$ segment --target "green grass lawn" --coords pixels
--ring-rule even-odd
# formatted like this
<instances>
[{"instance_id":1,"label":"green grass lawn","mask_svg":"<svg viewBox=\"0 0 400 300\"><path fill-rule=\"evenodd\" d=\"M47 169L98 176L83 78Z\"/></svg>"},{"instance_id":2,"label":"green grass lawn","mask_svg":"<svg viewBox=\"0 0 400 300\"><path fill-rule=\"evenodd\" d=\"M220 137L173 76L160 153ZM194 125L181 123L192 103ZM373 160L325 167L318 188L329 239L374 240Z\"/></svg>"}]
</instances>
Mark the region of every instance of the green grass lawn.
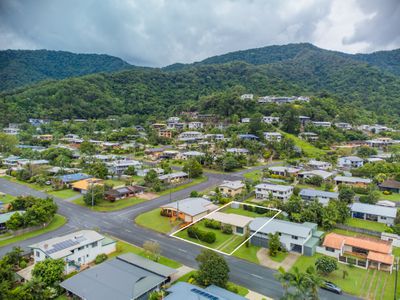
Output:
<instances>
[{"instance_id":1,"label":"green grass lawn","mask_svg":"<svg viewBox=\"0 0 400 300\"><path fill-rule=\"evenodd\" d=\"M294 135L282 132L281 132L284 136L293 140L296 146L297 146L302 149L303 153L308 157L318 157L323 155L327 152L314 146L308 142Z\"/></svg>"},{"instance_id":2,"label":"green grass lawn","mask_svg":"<svg viewBox=\"0 0 400 300\"><path fill-rule=\"evenodd\" d=\"M244 245L237 250L237 251L233 253L233 256L252 262L256 264L259 264L259 261L257 257L257 253L260 249L260 247L255 246L251 244L249 244L249 247L246 247L246 245Z\"/></svg>"},{"instance_id":3,"label":"green grass lawn","mask_svg":"<svg viewBox=\"0 0 400 300\"><path fill-rule=\"evenodd\" d=\"M393 201L400 201L400 194L396 193L393 193L389 195L382 194L384 193L382 191L381 194L380 199L388 200Z\"/></svg>"},{"instance_id":4,"label":"green grass lawn","mask_svg":"<svg viewBox=\"0 0 400 300\"><path fill-rule=\"evenodd\" d=\"M237 285L231 282L228 282L228 288L237 288L238 292L237 294L244 297L245 296L249 293L249 290L246 288L242 286ZM191 277L195 275L197 271L194 270L186 274L181 277L176 281L173 284L177 282L187 282L189 281ZM194 282L192 282L192 284L197 284Z\"/></svg>"},{"instance_id":5,"label":"green grass lawn","mask_svg":"<svg viewBox=\"0 0 400 300\"><path fill-rule=\"evenodd\" d=\"M45 190L46 188L46 186L40 186L36 184L32 183L29 183L24 181L18 180L14 177L8 176L3 176L2 178L7 180L11 182L20 183L18 184L24 185L36 190L41 191Z\"/></svg>"},{"instance_id":6,"label":"green grass lawn","mask_svg":"<svg viewBox=\"0 0 400 300\"><path fill-rule=\"evenodd\" d=\"M281 262L287 257L288 253L289 252L285 252L279 251L275 257L269 256L270 259L276 262Z\"/></svg>"},{"instance_id":7,"label":"green grass lawn","mask_svg":"<svg viewBox=\"0 0 400 300\"><path fill-rule=\"evenodd\" d=\"M122 254L130 252L141 256L150 259L154 259L146 253L143 248L133 245L121 240L116 239L117 241L117 251L109 255L109 258L112 258ZM175 269L180 267L183 265L180 263L170 259L163 256L161 256L157 262L159 263ZM110 237L114 240L116 238ZM161 251L162 253L162 248Z\"/></svg>"},{"instance_id":8,"label":"green grass lawn","mask_svg":"<svg viewBox=\"0 0 400 300\"><path fill-rule=\"evenodd\" d=\"M388 228L388 226L382 223L371 221L354 218L348 218L345 223L345 225L351 226L353 227L362 228L375 231L381 232L386 231L384 230Z\"/></svg>"},{"instance_id":9,"label":"green grass lawn","mask_svg":"<svg viewBox=\"0 0 400 300\"><path fill-rule=\"evenodd\" d=\"M227 207L229 208L223 209L224 214L225 213L231 213L246 216L254 218L256 217L260 217L264 216L264 214L260 214L252 211L245 210L241 208L237 208Z\"/></svg>"},{"instance_id":10,"label":"green grass lawn","mask_svg":"<svg viewBox=\"0 0 400 300\"><path fill-rule=\"evenodd\" d=\"M47 193L55 197L63 199L66 199L74 197L80 194L79 192L74 191L70 189L66 189L62 190L56 191L51 191Z\"/></svg>"},{"instance_id":11,"label":"green grass lawn","mask_svg":"<svg viewBox=\"0 0 400 300\"><path fill-rule=\"evenodd\" d=\"M124 208L136 205L143 202L147 201L147 200L134 197L123 199L114 202L106 201L108 200L103 200L99 202L94 206L93 207L89 206L86 205L82 197L79 198L74 200L73 199L72 203L89 208L95 211L103 212L120 210Z\"/></svg>"},{"instance_id":12,"label":"green grass lawn","mask_svg":"<svg viewBox=\"0 0 400 300\"><path fill-rule=\"evenodd\" d=\"M209 179L205 176L201 176L201 177L193 179L191 182L174 187L158 193L160 196L167 195L170 193L173 193L187 188L201 183L206 181Z\"/></svg>"},{"instance_id":13,"label":"green grass lawn","mask_svg":"<svg viewBox=\"0 0 400 300\"><path fill-rule=\"evenodd\" d=\"M322 191L324 190L324 186L319 187L317 186L306 184L298 184L295 186L301 189L307 189L322 190Z\"/></svg>"},{"instance_id":14,"label":"green grass lawn","mask_svg":"<svg viewBox=\"0 0 400 300\"><path fill-rule=\"evenodd\" d=\"M9 203L15 199L16 197L13 196L8 194L3 195L5 196L0 196L0 201L4 203Z\"/></svg>"},{"instance_id":15,"label":"green grass lawn","mask_svg":"<svg viewBox=\"0 0 400 300\"><path fill-rule=\"evenodd\" d=\"M388 299L393 299L394 287L394 274L389 274L388 272L378 271L377 270L373 280L373 274L374 270L371 269L367 270L356 267L352 267L338 262L338 270L337 270L326 276L324 278L338 285L345 292L360 297L370 299L371 294L367 296L368 290L373 293L384 293L382 298L379 295L376 299ZM314 266L316 259L323 255L319 254L315 254L313 257L304 256L300 256L292 268L297 267L304 272L308 266ZM348 271L348 276L343 280L343 270ZM384 278L386 281L386 285L384 289Z\"/></svg>"},{"instance_id":16,"label":"green grass lawn","mask_svg":"<svg viewBox=\"0 0 400 300\"><path fill-rule=\"evenodd\" d=\"M166 217L160 215L160 208L156 208L156 209L149 211L138 216L135 220L136 223L141 226L147 228L163 233L167 233L171 231L172 230L174 226L178 224L177 222L172 224L170 222L170 218Z\"/></svg>"},{"instance_id":17,"label":"green grass lawn","mask_svg":"<svg viewBox=\"0 0 400 300\"><path fill-rule=\"evenodd\" d=\"M368 237L377 238L376 236L365 234L361 234L353 231L345 230L337 228L334 229L329 232L332 232L348 236L359 237Z\"/></svg>"},{"instance_id":18,"label":"green grass lawn","mask_svg":"<svg viewBox=\"0 0 400 300\"><path fill-rule=\"evenodd\" d=\"M0 247L2 247L13 243L20 242L27 239L32 238L37 236L57 229L64 225L67 221L65 217L57 214L55 216L48 226L44 228L40 229L27 233L0 241Z\"/></svg>"},{"instance_id":19,"label":"green grass lawn","mask_svg":"<svg viewBox=\"0 0 400 300\"><path fill-rule=\"evenodd\" d=\"M263 170L254 170L248 173L245 173L243 176L247 179L254 181L261 181L263 172L261 171Z\"/></svg>"},{"instance_id":20,"label":"green grass lawn","mask_svg":"<svg viewBox=\"0 0 400 300\"><path fill-rule=\"evenodd\" d=\"M123 186L125 186L126 182L122 180L113 179L109 179L104 181L105 184L110 185L114 187Z\"/></svg>"},{"instance_id":21,"label":"green grass lawn","mask_svg":"<svg viewBox=\"0 0 400 300\"><path fill-rule=\"evenodd\" d=\"M178 232L175 236L185 239L192 242L213 248L228 253L233 250L234 245L238 246L244 239L243 237L237 236L233 234L224 234L221 230L208 228L204 225L204 221L200 221L191 226L195 226L201 230L210 232L214 232L216 236L216 241L211 244L198 240L199 239L189 237L187 233L187 229ZM228 244L231 245L232 249L228 248ZM228 251L225 250L226 247Z\"/></svg>"}]
</instances>

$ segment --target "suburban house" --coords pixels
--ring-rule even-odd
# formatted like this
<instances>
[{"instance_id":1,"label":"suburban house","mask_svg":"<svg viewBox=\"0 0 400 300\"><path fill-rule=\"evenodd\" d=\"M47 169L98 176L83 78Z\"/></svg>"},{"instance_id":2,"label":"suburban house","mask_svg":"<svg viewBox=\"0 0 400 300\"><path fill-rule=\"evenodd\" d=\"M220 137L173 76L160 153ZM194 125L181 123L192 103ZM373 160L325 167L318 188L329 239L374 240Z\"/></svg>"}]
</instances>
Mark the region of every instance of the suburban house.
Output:
<instances>
[{"instance_id":1,"label":"suburban house","mask_svg":"<svg viewBox=\"0 0 400 300\"><path fill-rule=\"evenodd\" d=\"M203 129L204 125L204 123L202 122L189 122L188 127L188 128L193 130L194 129Z\"/></svg>"},{"instance_id":2,"label":"suburban house","mask_svg":"<svg viewBox=\"0 0 400 300\"><path fill-rule=\"evenodd\" d=\"M250 118L242 118L241 121L241 123L250 123Z\"/></svg>"},{"instance_id":3,"label":"suburban house","mask_svg":"<svg viewBox=\"0 0 400 300\"><path fill-rule=\"evenodd\" d=\"M327 127L325 128L331 127L332 123L331 125L331 122L321 121L312 121L312 124L317 127Z\"/></svg>"},{"instance_id":4,"label":"suburban house","mask_svg":"<svg viewBox=\"0 0 400 300\"><path fill-rule=\"evenodd\" d=\"M160 158L160 157L163 153L165 149L163 148L147 148L149 149L145 149L144 154L145 152L146 157L151 160L156 160Z\"/></svg>"},{"instance_id":5,"label":"suburban house","mask_svg":"<svg viewBox=\"0 0 400 300\"><path fill-rule=\"evenodd\" d=\"M142 167L142 163L138 161L134 160L130 160L126 159L127 160L119 160L107 163L107 168L108 166L109 173L114 174L118 176L123 175L128 168L130 167L134 167L135 169L136 170L141 168Z\"/></svg>"},{"instance_id":6,"label":"suburban house","mask_svg":"<svg viewBox=\"0 0 400 300\"><path fill-rule=\"evenodd\" d=\"M268 168L269 173L273 175L284 176L284 177L292 175L294 176L298 174L301 170L301 169L289 167L281 166L273 166Z\"/></svg>"},{"instance_id":7,"label":"suburban house","mask_svg":"<svg viewBox=\"0 0 400 300\"><path fill-rule=\"evenodd\" d=\"M317 134L313 132L303 132L299 134L299 137L310 142L313 142L318 140L319 138L318 134Z\"/></svg>"},{"instance_id":8,"label":"suburban house","mask_svg":"<svg viewBox=\"0 0 400 300\"><path fill-rule=\"evenodd\" d=\"M253 100L254 95L252 94L244 94L240 96L240 99L243 100Z\"/></svg>"},{"instance_id":9,"label":"suburban house","mask_svg":"<svg viewBox=\"0 0 400 300\"><path fill-rule=\"evenodd\" d=\"M325 180L326 180L333 176L334 174L330 172L324 170L320 170L319 169L315 170L305 171L299 173L298 176L300 178L305 178L303 179L311 178L315 176L317 176L321 177Z\"/></svg>"},{"instance_id":10,"label":"suburban house","mask_svg":"<svg viewBox=\"0 0 400 300\"><path fill-rule=\"evenodd\" d=\"M214 204L210 201L203 198L185 198L187 199L180 200L170 203L161 206L161 215L174 218L178 218L182 220L187 223L191 223L196 221L210 213L218 208L218 206Z\"/></svg>"},{"instance_id":11,"label":"suburban house","mask_svg":"<svg viewBox=\"0 0 400 300\"><path fill-rule=\"evenodd\" d=\"M49 239L29 246L32 250L35 264L48 258L55 259L62 259L66 262L65 271L66 274L76 270L79 270L81 265L89 264L95 260L96 256L103 253L108 254L116 251L116 242L107 238L96 231L90 230L82 230L62 236Z\"/></svg>"},{"instance_id":12,"label":"suburban house","mask_svg":"<svg viewBox=\"0 0 400 300\"><path fill-rule=\"evenodd\" d=\"M103 185L103 181L102 179L92 178L87 178L89 179L85 179L75 182L72 183L71 186L72 189L79 192L83 194L86 194L89 189L93 186L99 185Z\"/></svg>"},{"instance_id":13,"label":"suburban house","mask_svg":"<svg viewBox=\"0 0 400 300\"><path fill-rule=\"evenodd\" d=\"M224 134L205 134L205 139L211 140L215 140L219 141L224 140Z\"/></svg>"},{"instance_id":14,"label":"suburban house","mask_svg":"<svg viewBox=\"0 0 400 300\"><path fill-rule=\"evenodd\" d=\"M263 133L265 140L272 142L280 142L282 138L282 134L278 132L265 132Z\"/></svg>"},{"instance_id":15,"label":"suburban house","mask_svg":"<svg viewBox=\"0 0 400 300\"><path fill-rule=\"evenodd\" d=\"M392 254L392 243L378 239L373 238L344 236L336 233L330 233L325 236L322 247L318 248L318 252L329 256L336 257L340 262L364 268L372 267L377 269L391 272L393 267L394 257Z\"/></svg>"},{"instance_id":16,"label":"suburban house","mask_svg":"<svg viewBox=\"0 0 400 300\"><path fill-rule=\"evenodd\" d=\"M363 166L364 162L365 161L361 158L356 156L349 156L345 157L340 157L338 160L338 165L339 167L348 168L357 168Z\"/></svg>"},{"instance_id":17,"label":"suburban house","mask_svg":"<svg viewBox=\"0 0 400 300\"><path fill-rule=\"evenodd\" d=\"M246 300L246 298L222 288L214 285L211 285L205 288L199 287L186 282L178 282L167 289L168 295L162 299L167 300L221 300Z\"/></svg>"},{"instance_id":18,"label":"suburban house","mask_svg":"<svg viewBox=\"0 0 400 300\"><path fill-rule=\"evenodd\" d=\"M350 204L351 215L353 218L357 218L382 223L389 225L393 225L397 214L397 208L395 207L382 206L363 203L356 203L358 202Z\"/></svg>"},{"instance_id":19,"label":"suburban house","mask_svg":"<svg viewBox=\"0 0 400 300\"><path fill-rule=\"evenodd\" d=\"M371 179L357 177L345 176L336 176L334 179L336 185L345 184L343 185L348 185L356 187L366 187L373 182L372 181Z\"/></svg>"},{"instance_id":20,"label":"suburban house","mask_svg":"<svg viewBox=\"0 0 400 300\"><path fill-rule=\"evenodd\" d=\"M219 191L223 194L227 195L231 197L242 193L245 187L245 185L242 181L238 180L239 181L225 181L220 185L218 187Z\"/></svg>"},{"instance_id":21,"label":"suburban house","mask_svg":"<svg viewBox=\"0 0 400 300\"><path fill-rule=\"evenodd\" d=\"M149 171L153 170L159 175L161 175L165 173L164 169L160 168L146 168L144 169L140 169L136 172L137 176L144 177L148 174Z\"/></svg>"},{"instance_id":22,"label":"suburban house","mask_svg":"<svg viewBox=\"0 0 400 300\"><path fill-rule=\"evenodd\" d=\"M6 224L7 220L8 222L12 216L17 213L21 214L21 215L25 213L25 211L21 211L23 210L19 211L14 211L2 213L0 213L0 232L7 230ZM1 204L0 207L1 208L2 208Z\"/></svg>"},{"instance_id":23,"label":"suburban house","mask_svg":"<svg viewBox=\"0 0 400 300\"><path fill-rule=\"evenodd\" d=\"M287 185L277 185L271 184L263 183L255 186L255 193L256 199L269 199L271 193L273 197L284 201L289 199L293 192L293 186Z\"/></svg>"},{"instance_id":24,"label":"suburban house","mask_svg":"<svg viewBox=\"0 0 400 300\"><path fill-rule=\"evenodd\" d=\"M141 194L145 191L145 187L140 186L136 185L132 185L130 186L126 186L112 189L106 192L105 193L105 199L106 199L112 202L123 199L136 196L136 195Z\"/></svg>"},{"instance_id":25,"label":"suburban house","mask_svg":"<svg viewBox=\"0 0 400 300\"><path fill-rule=\"evenodd\" d=\"M164 183L170 183L174 184L179 183L188 179L189 177L190 176L186 173L181 171L180 172L176 172L168 174L161 175L157 178L160 180Z\"/></svg>"},{"instance_id":26,"label":"suburban house","mask_svg":"<svg viewBox=\"0 0 400 300\"><path fill-rule=\"evenodd\" d=\"M262 121L263 122L268 124L279 123L280 118L279 117L269 116L263 116Z\"/></svg>"},{"instance_id":27,"label":"suburban house","mask_svg":"<svg viewBox=\"0 0 400 300\"><path fill-rule=\"evenodd\" d=\"M317 230L317 224L307 222L301 223L297 223L276 219L262 217L260 218L256 218L249 224L250 234L254 234L250 240L253 245L261 247L268 248L269 239L268 235L278 233L282 247L283 247L288 251L296 252L308 256L314 255L317 246L319 245L323 232Z\"/></svg>"},{"instance_id":28,"label":"suburban house","mask_svg":"<svg viewBox=\"0 0 400 300\"><path fill-rule=\"evenodd\" d=\"M171 139L173 135L172 130L168 129L160 129L158 132L158 136L161 137L168 138L166 139Z\"/></svg>"},{"instance_id":29,"label":"suburban house","mask_svg":"<svg viewBox=\"0 0 400 300\"><path fill-rule=\"evenodd\" d=\"M249 150L242 148L227 148L226 151L227 153L231 153L239 155L239 154L246 155L249 153Z\"/></svg>"},{"instance_id":30,"label":"suburban house","mask_svg":"<svg viewBox=\"0 0 400 300\"><path fill-rule=\"evenodd\" d=\"M335 125L336 127L344 130L348 130L352 129L352 128L351 124L343 122L337 122L339 123L335 123Z\"/></svg>"},{"instance_id":31,"label":"suburban house","mask_svg":"<svg viewBox=\"0 0 400 300\"><path fill-rule=\"evenodd\" d=\"M332 164L328 162L315 160L311 160L306 164L311 168L323 170L327 170L332 168Z\"/></svg>"},{"instance_id":32,"label":"suburban house","mask_svg":"<svg viewBox=\"0 0 400 300\"><path fill-rule=\"evenodd\" d=\"M182 160L188 160L194 158L202 157L205 156L205 153L197 151L186 151L188 152L184 152L179 155Z\"/></svg>"},{"instance_id":33,"label":"suburban house","mask_svg":"<svg viewBox=\"0 0 400 300\"><path fill-rule=\"evenodd\" d=\"M248 226L250 222L251 222L255 219L253 218L236 214L232 213L225 213L217 211L207 216L207 219L213 220L221 223L221 225L229 225L233 228L233 233L237 235L245 235L248 230Z\"/></svg>"},{"instance_id":34,"label":"suburban house","mask_svg":"<svg viewBox=\"0 0 400 300\"><path fill-rule=\"evenodd\" d=\"M239 139L244 140L259 140L259 137L253 134L239 134L238 137Z\"/></svg>"},{"instance_id":35,"label":"suburban house","mask_svg":"<svg viewBox=\"0 0 400 300\"><path fill-rule=\"evenodd\" d=\"M123 300L148 300L151 292L159 290L165 284L171 281L171 276L177 272L176 270L131 253L126 253L83 271L64 281L60 285L67 291L68 295L74 298L83 299L110 300L108 299Z\"/></svg>"},{"instance_id":36,"label":"suburban house","mask_svg":"<svg viewBox=\"0 0 400 300\"><path fill-rule=\"evenodd\" d=\"M339 194L335 192L330 192L318 190L310 189L302 189L299 194L300 197L305 201L312 201L316 200L322 204L327 205L330 200L338 200Z\"/></svg>"},{"instance_id":37,"label":"suburban house","mask_svg":"<svg viewBox=\"0 0 400 300\"><path fill-rule=\"evenodd\" d=\"M195 131L185 131L187 132L183 132L178 136L178 140L181 141L194 141L201 140L205 137L204 136L201 132Z\"/></svg>"},{"instance_id":38,"label":"suburban house","mask_svg":"<svg viewBox=\"0 0 400 300\"><path fill-rule=\"evenodd\" d=\"M400 193L400 182L396 180L388 179L386 180L380 184L379 185L379 189L383 191L387 191L395 193Z\"/></svg>"}]
</instances>

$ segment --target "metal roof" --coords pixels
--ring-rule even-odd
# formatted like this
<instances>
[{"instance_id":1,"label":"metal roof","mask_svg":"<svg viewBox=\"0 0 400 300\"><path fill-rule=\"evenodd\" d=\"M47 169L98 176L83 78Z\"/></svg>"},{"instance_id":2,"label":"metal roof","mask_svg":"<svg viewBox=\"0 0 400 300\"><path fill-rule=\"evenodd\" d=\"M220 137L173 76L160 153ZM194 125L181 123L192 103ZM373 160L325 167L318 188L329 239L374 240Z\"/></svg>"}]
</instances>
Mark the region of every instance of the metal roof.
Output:
<instances>
[{"instance_id":1,"label":"metal roof","mask_svg":"<svg viewBox=\"0 0 400 300\"><path fill-rule=\"evenodd\" d=\"M384 206L376 205L361 203L354 203L352 204L351 204L350 208L352 212L358 212L382 216L386 217L395 218L397 213L397 208Z\"/></svg>"},{"instance_id":2,"label":"metal roof","mask_svg":"<svg viewBox=\"0 0 400 300\"><path fill-rule=\"evenodd\" d=\"M255 186L255 188L259 189L263 189L275 191L287 192L293 190L293 186L287 185L278 185L262 183Z\"/></svg>"},{"instance_id":3,"label":"metal roof","mask_svg":"<svg viewBox=\"0 0 400 300\"><path fill-rule=\"evenodd\" d=\"M6 223L11 217L13 215L16 213L20 213L21 214L25 213L25 211L11 211L13 212L9 212L0 214L0 224Z\"/></svg>"},{"instance_id":4,"label":"metal roof","mask_svg":"<svg viewBox=\"0 0 400 300\"><path fill-rule=\"evenodd\" d=\"M256 231L261 228L262 229L258 232L267 234L272 233L278 232L283 233L289 235L293 235L305 238L311 234L312 230L309 226L303 224L286 221L282 220L266 218L265 216L261 218L255 218L249 225L250 231ZM262 227L264 224L266 224L264 227ZM267 224L265 223L269 221Z\"/></svg>"},{"instance_id":5,"label":"metal roof","mask_svg":"<svg viewBox=\"0 0 400 300\"><path fill-rule=\"evenodd\" d=\"M329 198L338 199L339 194L335 192L330 192L318 190L310 189L302 189L299 194L299 196L318 197L324 197Z\"/></svg>"},{"instance_id":6,"label":"metal roof","mask_svg":"<svg viewBox=\"0 0 400 300\"><path fill-rule=\"evenodd\" d=\"M203 198L187 198L185 199L166 204L161 206L163 208L168 208L176 210L178 210L186 215L195 216L202 213L212 210L213 206L212 202Z\"/></svg>"}]
</instances>

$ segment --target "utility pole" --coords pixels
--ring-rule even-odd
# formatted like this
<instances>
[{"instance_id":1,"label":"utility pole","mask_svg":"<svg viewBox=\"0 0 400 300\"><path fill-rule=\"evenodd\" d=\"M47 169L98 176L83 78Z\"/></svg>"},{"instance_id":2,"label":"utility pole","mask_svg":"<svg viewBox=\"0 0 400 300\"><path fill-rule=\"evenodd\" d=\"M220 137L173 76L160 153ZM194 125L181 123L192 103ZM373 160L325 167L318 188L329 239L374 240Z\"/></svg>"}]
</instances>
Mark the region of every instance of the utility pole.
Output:
<instances>
[{"instance_id":1,"label":"utility pole","mask_svg":"<svg viewBox=\"0 0 400 300\"><path fill-rule=\"evenodd\" d=\"M92 200L91 198L92 202L92 209L94 205L94 191L93 187L94 187L93 181L91 178L91 192L92 196L91 194L92 198L91 196Z\"/></svg>"}]
</instances>

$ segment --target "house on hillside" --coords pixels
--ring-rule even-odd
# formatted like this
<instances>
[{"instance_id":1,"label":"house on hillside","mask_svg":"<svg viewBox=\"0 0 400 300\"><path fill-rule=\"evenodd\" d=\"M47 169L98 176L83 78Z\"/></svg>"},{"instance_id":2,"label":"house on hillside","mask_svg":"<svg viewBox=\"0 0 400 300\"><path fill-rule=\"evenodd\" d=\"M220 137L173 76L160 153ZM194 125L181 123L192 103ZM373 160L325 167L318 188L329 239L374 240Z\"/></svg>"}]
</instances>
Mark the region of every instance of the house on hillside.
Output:
<instances>
[{"instance_id":1,"label":"house on hillside","mask_svg":"<svg viewBox=\"0 0 400 300\"><path fill-rule=\"evenodd\" d=\"M297 223L276 219L262 217L260 218L256 218L249 224L250 234L256 233L250 240L251 244L260 247L268 248L269 239L268 235L278 233L282 247L288 251L296 252L308 256L312 256L316 252L316 248L319 244L321 238L324 233L317 230L318 226L317 224L307 222L301 223Z\"/></svg>"},{"instance_id":2,"label":"house on hillside","mask_svg":"<svg viewBox=\"0 0 400 300\"><path fill-rule=\"evenodd\" d=\"M370 184L372 183L372 180L367 178L354 177L346 176L336 176L334 179L334 180L337 186L338 185L342 184L351 186L356 187L360 187L365 188Z\"/></svg>"},{"instance_id":3,"label":"house on hillside","mask_svg":"<svg viewBox=\"0 0 400 300\"><path fill-rule=\"evenodd\" d=\"M358 168L364 165L364 161L362 158L355 156L348 156L346 157L340 157L338 160L338 166L344 168Z\"/></svg>"},{"instance_id":4,"label":"house on hillside","mask_svg":"<svg viewBox=\"0 0 400 300\"><path fill-rule=\"evenodd\" d=\"M297 176L297 174L302 170L298 168L297 168L282 166L273 166L268 168L268 172L272 175L276 175L285 177L288 176Z\"/></svg>"},{"instance_id":5,"label":"house on hillside","mask_svg":"<svg viewBox=\"0 0 400 300\"><path fill-rule=\"evenodd\" d=\"M266 141L273 142L280 142L282 139L282 134L278 132L264 132L263 134Z\"/></svg>"},{"instance_id":6,"label":"house on hillside","mask_svg":"<svg viewBox=\"0 0 400 300\"><path fill-rule=\"evenodd\" d=\"M244 191L245 185L241 180L236 180L238 181L225 181L221 184L218 187L219 191L223 194L233 197L236 195L240 194Z\"/></svg>"},{"instance_id":7,"label":"house on hillside","mask_svg":"<svg viewBox=\"0 0 400 300\"><path fill-rule=\"evenodd\" d=\"M397 207L392 207L362 203L355 202L350 205L351 215L352 218L355 218L382 223L389 225L393 225L397 214Z\"/></svg>"},{"instance_id":8,"label":"house on hillside","mask_svg":"<svg viewBox=\"0 0 400 300\"><path fill-rule=\"evenodd\" d=\"M219 207L210 201L203 198L194 198L192 197L166 204L161 206L161 215L169 217L177 218L187 223L191 223L196 221L210 213Z\"/></svg>"},{"instance_id":9,"label":"house on hillside","mask_svg":"<svg viewBox=\"0 0 400 300\"><path fill-rule=\"evenodd\" d=\"M305 201L312 201L316 200L325 206L326 205L328 204L330 200L338 200L339 194L339 193L334 192L330 192L318 190L310 189L302 189L299 194L300 197Z\"/></svg>"},{"instance_id":10,"label":"house on hillside","mask_svg":"<svg viewBox=\"0 0 400 300\"><path fill-rule=\"evenodd\" d=\"M383 191L387 191L395 193L400 193L400 182L396 180L388 179L386 180L380 184L379 185L379 189Z\"/></svg>"},{"instance_id":11,"label":"house on hillside","mask_svg":"<svg viewBox=\"0 0 400 300\"><path fill-rule=\"evenodd\" d=\"M190 175L184 172L180 171L181 172L176 172L168 174L161 175L158 177L163 183L168 184L175 184L180 183L188 179Z\"/></svg>"},{"instance_id":12,"label":"house on hillside","mask_svg":"<svg viewBox=\"0 0 400 300\"><path fill-rule=\"evenodd\" d=\"M310 171L305 171L298 173L298 177L301 178L307 179L316 176L323 178L323 180L327 180L333 176L334 174L331 172L326 171L322 170L308 170Z\"/></svg>"},{"instance_id":13,"label":"house on hillside","mask_svg":"<svg viewBox=\"0 0 400 300\"><path fill-rule=\"evenodd\" d=\"M293 186L287 185L278 185L263 183L255 186L255 198L258 199L267 199L270 197L271 193L273 197L280 200L285 201L289 199L293 192Z\"/></svg>"},{"instance_id":14,"label":"house on hillside","mask_svg":"<svg viewBox=\"0 0 400 300\"><path fill-rule=\"evenodd\" d=\"M327 170L332 168L332 164L328 162L315 160L312 159L306 164L311 168L323 170Z\"/></svg>"}]
</instances>

